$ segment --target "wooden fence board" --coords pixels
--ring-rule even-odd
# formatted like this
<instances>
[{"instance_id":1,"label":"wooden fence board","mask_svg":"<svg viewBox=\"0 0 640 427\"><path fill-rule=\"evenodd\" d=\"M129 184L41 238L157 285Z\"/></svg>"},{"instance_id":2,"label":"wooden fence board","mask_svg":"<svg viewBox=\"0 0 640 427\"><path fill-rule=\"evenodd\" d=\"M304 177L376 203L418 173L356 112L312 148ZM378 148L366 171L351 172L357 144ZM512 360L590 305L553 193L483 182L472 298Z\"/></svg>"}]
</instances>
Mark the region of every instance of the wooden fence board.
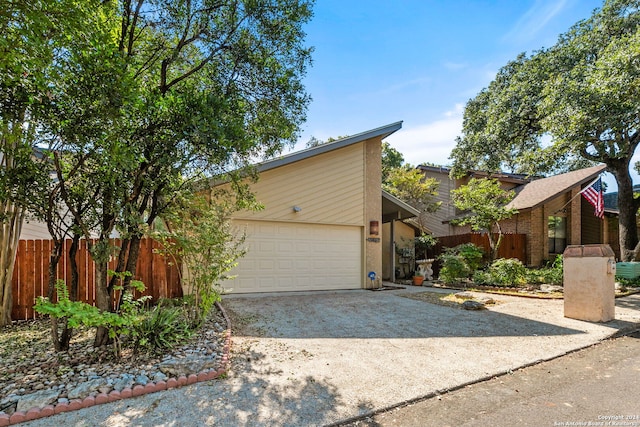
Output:
<instances>
[{"instance_id":1,"label":"wooden fence board","mask_svg":"<svg viewBox=\"0 0 640 427\"><path fill-rule=\"evenodd\" d=\"M38 296L46 296L48 292L48 270L53 242L45 240L21 240L19 243L12 282L13 300L12 320L22 320L34 318L38 315L32 308ZM158 254L154 254L154 249L161 248L160 244L149 239L142 239L138 261L136 279L142 281L147 288L145 295L152 295L154 301L163 297L171 298L183 296L178 271L180 267L173 259L170 266L169 260ZM79 300L95 305L95 267L88 250L88 245L86 241L82 240L78 249ZM66 240L64 247L64 253L59 262L56 279L61 279L70 284L71 278L71 271L68 252L72 240ZM109 269L115 270L117 257L113 256L109 263ZM121 247L120 239L113 239L112 244Z\"/></svg>"},{"instance_id":2,"label":"wooden fence board","mask_svg":"<svg viewBox=\"0 0 640 427\"><path fill-rule=\"evenodd\" d=\"M498 257L503 258L517 258L526 264L527 260L526 253L526 234L504 234L501 244L498 250ZM488 236L484 233L466 233L466 234L438 237L439 243L435 255L439 255L446 247L453 247L465 243L472 243L483 248L487 254L490 250Z\"/></svg>"}]
</instances>

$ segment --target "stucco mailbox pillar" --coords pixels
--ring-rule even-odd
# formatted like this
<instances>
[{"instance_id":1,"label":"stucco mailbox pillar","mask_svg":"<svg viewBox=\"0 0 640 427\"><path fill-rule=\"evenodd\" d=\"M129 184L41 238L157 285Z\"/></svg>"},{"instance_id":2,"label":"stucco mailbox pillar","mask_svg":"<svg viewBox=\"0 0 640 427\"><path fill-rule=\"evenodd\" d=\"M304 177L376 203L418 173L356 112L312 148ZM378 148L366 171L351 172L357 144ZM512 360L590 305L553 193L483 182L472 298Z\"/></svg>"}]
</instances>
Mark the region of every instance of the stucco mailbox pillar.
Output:
<instances>
[{"instance_id":1,"label":"stucco mailbox pillar","mask_svg":"<svg viewBox=\"0 0 640 427\"><path fill-rule=\"evenodd\" d=\"M615 319L615 256L610 246L606 244L595 244L593 245L572 245L567 247L563 253L564 285L564 316L575 319L596 322L606 322Z\"/></svg>"}]
</instances>

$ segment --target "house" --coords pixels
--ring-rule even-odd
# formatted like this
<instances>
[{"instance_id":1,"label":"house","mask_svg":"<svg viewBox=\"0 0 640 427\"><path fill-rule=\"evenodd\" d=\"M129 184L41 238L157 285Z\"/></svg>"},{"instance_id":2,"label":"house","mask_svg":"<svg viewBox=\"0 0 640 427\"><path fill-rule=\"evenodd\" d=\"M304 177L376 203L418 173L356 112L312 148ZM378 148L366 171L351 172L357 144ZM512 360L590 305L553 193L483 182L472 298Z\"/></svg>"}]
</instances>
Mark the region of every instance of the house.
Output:
<instances>
[{"instance_id":1,"label":"house","mask_svg":"<svg viewBox=\"0 0 640 427\"><path fill-rule=\"evenodd\" d=\"M381 189L381 144L383 139L401 128L403 122L398 122L335 141L273 159L257 165L259 180L250 187L264 207L261 211L241 211L232 216L232 222L239 231L246 233L246 254L231 273L235 278L225 282L225 288L234 293L350 289L368 288L378 285L368 277L373 271L379 279L383 271L390 269L393 252L383 250L383 233L392 226L386 226L414 216L419 212Z\"/></svg>"},{"instance_id":2,"label":"house","mask_svg":"<svg viewBox=\"0 0 640 427\"><path fill-rule=\"evenodd\" d=\"M537 266L563 252L566 246L572 244L609 243L615 251L618 250L617 233L617 222L611 220L611 215L606 213L604 221L595 217L592 206L580 195L580 191L588 185L605 169L605 164L544 178L529 177L519 174L493 173L490 177L498 179L504 189L514 190L517 196L508 204L519 212L511 218L501 222L501 228L504 233L526 234L526 264L533 266ZM430 166L418 166L426 176L440 180L439 196L443 202L441 209L426 223L436 236L454 235L468 233L470 228L455 225L450 221L460 215L451 202L450 191L466 183L471 178L488 177L486 173L473 171L460 179L452 179L449 175L450 169Z\"/></svg>"}]
</instances>

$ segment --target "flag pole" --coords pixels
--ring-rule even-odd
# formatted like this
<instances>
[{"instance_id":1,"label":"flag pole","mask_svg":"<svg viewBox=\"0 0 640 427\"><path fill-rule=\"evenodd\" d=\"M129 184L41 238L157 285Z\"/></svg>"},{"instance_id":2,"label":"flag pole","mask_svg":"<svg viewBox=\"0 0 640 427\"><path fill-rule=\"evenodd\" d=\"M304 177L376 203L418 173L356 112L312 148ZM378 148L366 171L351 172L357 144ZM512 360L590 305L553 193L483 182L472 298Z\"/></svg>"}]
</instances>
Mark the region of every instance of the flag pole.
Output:
<instances>
[{"instance_id":1,"label":"flag pole","mask_svg":"<svg viewBox=\"0 0 640 427\"><path fill-rule=\"evenodd\" d=\"M552 213L553 214L560 212L567 206L577 197L581 195L584 191L590 187L599 179L601 179L601 174L599 174L590 184L586 186L579 192L574 196L566 203L561 207Z\"/></svg>"}]
</instances>

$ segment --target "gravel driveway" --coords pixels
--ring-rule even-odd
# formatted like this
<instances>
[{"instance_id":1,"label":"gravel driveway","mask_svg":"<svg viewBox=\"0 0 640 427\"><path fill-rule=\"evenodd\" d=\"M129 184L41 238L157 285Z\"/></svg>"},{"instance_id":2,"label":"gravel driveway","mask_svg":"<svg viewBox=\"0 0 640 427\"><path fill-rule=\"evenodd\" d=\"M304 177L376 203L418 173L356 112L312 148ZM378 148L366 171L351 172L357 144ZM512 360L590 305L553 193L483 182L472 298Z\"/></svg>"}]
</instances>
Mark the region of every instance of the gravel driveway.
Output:
<instances>
[{"instance_id":1,"label":"gravel driveway","mask_svg":"<svg viewBox=\"0 0 640 427\"><path fill-rule=\"evenodd\" d=\"M228 378L106 404L31 422L31 426L149 426L326 425L495 375L591 345L623 329L630 329L640 325L640 294L617 300L616 320L603 325L563 318L563 301L497 296L498 304L484 311L466 311L402 297L408 294L432 289L409 287L407 289L373 292L364 290L308 293L272 294L228 297L223 304L233 315L238 329L234 331L232 369Z\"/></svg>"}]
</instances>

